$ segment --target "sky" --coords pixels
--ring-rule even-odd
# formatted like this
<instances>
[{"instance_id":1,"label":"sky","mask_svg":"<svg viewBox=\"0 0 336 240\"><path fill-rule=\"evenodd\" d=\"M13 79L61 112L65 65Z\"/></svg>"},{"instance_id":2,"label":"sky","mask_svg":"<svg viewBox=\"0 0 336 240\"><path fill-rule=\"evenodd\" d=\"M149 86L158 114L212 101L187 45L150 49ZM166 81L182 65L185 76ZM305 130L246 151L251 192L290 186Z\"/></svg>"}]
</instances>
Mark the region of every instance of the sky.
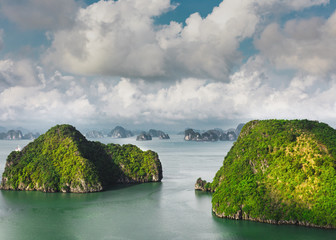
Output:
<instances>
[{"instance_id":1,"label":"sky","mask_svg":"<svg viewBox=\"0 0 336 240\"><path fill-rule=\"evenodd\" d=\"M57 124L68 123L81 128L103 129L121 125L130 129L159 128L166 130L182 130L187 127L206 129L235 127L238 123L256 119L308 119L322 121L336 128L336 1L332 0L151 0L109 0L103 1L85 0L0 0L0 125L8 128L19 126L32 129L45 129Z\"/></svg>"}]
</instances>

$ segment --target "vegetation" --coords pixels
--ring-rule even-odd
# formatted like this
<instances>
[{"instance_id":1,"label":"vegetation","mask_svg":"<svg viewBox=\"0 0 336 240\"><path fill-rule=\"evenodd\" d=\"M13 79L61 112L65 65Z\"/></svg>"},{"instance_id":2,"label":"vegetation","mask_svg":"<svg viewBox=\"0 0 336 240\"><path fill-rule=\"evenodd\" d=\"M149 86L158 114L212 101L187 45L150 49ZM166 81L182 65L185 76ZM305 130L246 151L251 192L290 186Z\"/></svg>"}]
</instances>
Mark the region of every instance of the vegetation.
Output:
<instances>
[{"instance_id":1,"label":"vegetation","mask_svg":"<svg viewBox=\"0 0 336 240\"><path fill-rule=\"evenodd\" d=\"M20 152L15 151L10 154L7 159L5 170L2 177L1 188L15 190L38 190L48 192L90 192L101 191L105 187L117 183L128 183L158 181L162 180L162 169L161 164L156 153L152 151L148 151L144 152L134 145L103 144L98 142L87 141L84 136L73 127L69 125L57 125L28 145Z\"/></svg>"},{"instance_id":2,"label":"vegetation","mask_svg":"<svg viewBox=\"0 0 336 240\"><path fill-rule=\"evenodd\" d=\"M225 158L223 165L217 173L212 183L206 183L199 179L199 183L204 189L214 191L212 202L213 210L217 216L239 219L247 219L257 221L276 223L288 223L312 226L336 227L336 130L323 123L305 120L266 120L262 121L252 121L244 126L239 137Z\"/></svg>"}]
</instances>

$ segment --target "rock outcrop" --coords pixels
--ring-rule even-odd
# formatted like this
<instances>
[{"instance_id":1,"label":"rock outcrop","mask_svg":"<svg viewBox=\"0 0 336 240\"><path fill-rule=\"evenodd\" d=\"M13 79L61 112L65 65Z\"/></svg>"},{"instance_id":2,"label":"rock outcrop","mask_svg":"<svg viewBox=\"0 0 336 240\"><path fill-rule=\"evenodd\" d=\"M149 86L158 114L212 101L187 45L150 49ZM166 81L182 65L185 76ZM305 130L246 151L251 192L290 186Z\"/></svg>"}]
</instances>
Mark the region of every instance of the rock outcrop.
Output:
<instances>
[{"instance_id":1,"label":"rock outcrop","mask_svg":"<svg viewBox=\"0 0 336 240\"><path fill-rule=\"evenodd\" d=\"M195 190L200 191L209 192L213 191L211 189L211 184L206 181L207 180L202 180L202 178L198 178L195 184Z\"/></svg>"},{"instance_id":2,"label":"rock outcrop","mask_svg":"<svg viewBox=\"0 0 336 240\"><path fill-rule=\"evenodd\" d=\"M110 132L108 136L114 138L126 138L134 136L133 132L125 129L122 127L120 126L115 127L111 132Z\"/></svg>"},{"instance_id":3,"label":"rock outcrop","mask_svg":"<svg viewBox=\"0 0 336 240\"><path fill-rule=\"evenodd\" d=\"M37 133L33 133L29 132L25 134L22 133L21 130L9 130L7 133L3 132L4 133L0 133L0 139L3 140L31 140L36 138L41 134Z\"/></svg>"},{"instance_id":4,"label":"rock outcrop","mask_svg":"<svg viewBox=\"0 0 336 240\"><path fill-rule=\"evenodd\" d=\"M13 151L7 158L5 169L3 173L0 188L6 190L36 190L46 192L74 192L81 193L102 191L107 187L119 183L137 183L161 181L162 177L162 167L159 159L157 153L149 150L144 152L134 145L129 144L121 146L117 144L104 144L97 142L88 141L82 134L73 127L69 125L57 125L30 143L20 151Z\"/></svg>"},{"instance_id":5,"label":"rock outcrop","mask_svg":"<svg viewBox=\"0 0 336 240\"><path fill-rule=\"evenodd\" d=\"M11 140L21 140L23 137L23 135L21 131L19 130L9 130L6 135L4 139Z\"/></svg>"},{"instance_id":6,"label":"rock outcrop","mask_svg":"<svg viewBox=\"0 0 336 240\"><path fill-rule=\"evenodd\" d=\"M160 139L170 139L169 135L166 133L160 130L150 129L147 134L149 134L152 138L157 137Z\"/></svg>"},{"instance_id":7,"label":"rock outcrop","mask_svg":"<svg viewBox=\"0 0 336 240\"><path fill-rule=\"evenodd\" d=\"M94 130L87 132L85 135L86 138L103 138L104 136L102 132Z\"/></svg>"},{"instance_id":8,"label":"rock outcrop","mask_svg":"<svg viewBox=\"0 0 336 240\"><path fill-rule=\"evenodd\" d=\"M225 131L221 129L217 128L216 129L208 130L202 133L199 132L192 129L189 129L185 130L185 134L184 140L189 141L233 141L237 140L237 136L238 137L242 127L245 124L239 124L237 128L235 129L230 129Z\"/></svg>"},{"instance_id":9,"label":"rock outcrop","mask_svg":"<svg viewBox=\"0 0 336 240\"><path fill-rule=\"evenodd\" d=\"M152 139L151 135L145 132L143 132L135 138L137 139L135 140L140 141L147 141L152 140Z\"/></svg>"},{"instance_id":10,"label":"rock outcrop","mask_svg":"<svg viewBox=\"0 0 336 240\"><path fill-rule=\"evenodd\" d=\"M336 228L336 197L335 193L336 185L336 130L323 123L306 120L267 120L259 121L255 120L248 123L244 126L237 140L225 158L223 165L216 174L212 183L208 183L198 178L195 188L199 190L213 192L212 205L214 214L220 217L256 221L277 224L295 224L315 227Z\"/></svg>"}]
</instances>

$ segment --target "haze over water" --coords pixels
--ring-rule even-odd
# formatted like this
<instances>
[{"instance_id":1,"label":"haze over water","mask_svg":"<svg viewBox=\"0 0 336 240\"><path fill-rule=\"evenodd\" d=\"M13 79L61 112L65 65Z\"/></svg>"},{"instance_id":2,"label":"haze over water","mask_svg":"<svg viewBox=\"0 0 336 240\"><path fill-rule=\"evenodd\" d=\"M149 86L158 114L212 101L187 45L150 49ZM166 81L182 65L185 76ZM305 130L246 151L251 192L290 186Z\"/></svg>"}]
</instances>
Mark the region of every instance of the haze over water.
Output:
<instances>
[{"instance_id":1,"label":"haze over water","mask_svg":"<svg viewBox=\"0 0 336 240\"><path fill-rule=\"evenodd\" d=\"M163 168L163 179L161 183L153 183L116 187L105 192L86 194L77 194L0 191L0 239L12 240L17 239L78 239L84 240L97 239L220 239L235 240L266 239L296 239L300 240L327 239L336 239L336 231L295 226L281 226L241 221L222 219L212 216L211 209L211 194L194 192L194 184L197 178L201 177L211 181L216 172L222 164L225 155L232 146L232 142L185 142L182 136L172 136L171 140L159 140L155 138L151 141L145 142L137 142L134 138L120 139L105 138L99 140L105 143L112 142L122 144L130 143L135 144L145 150L150 149L158 152ZM1 141L0 148L0 171L2 175L7 155L19 145L23 147L29 141Z\"/></svg>"}]
</instances>

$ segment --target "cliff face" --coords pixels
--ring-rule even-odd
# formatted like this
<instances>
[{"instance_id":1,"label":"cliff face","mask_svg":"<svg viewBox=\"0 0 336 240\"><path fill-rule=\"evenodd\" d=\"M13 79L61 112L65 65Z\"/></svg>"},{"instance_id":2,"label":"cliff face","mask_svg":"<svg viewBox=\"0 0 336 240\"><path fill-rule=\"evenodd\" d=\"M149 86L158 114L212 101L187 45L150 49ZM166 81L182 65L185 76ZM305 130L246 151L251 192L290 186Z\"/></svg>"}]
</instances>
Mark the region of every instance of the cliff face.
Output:
<instances>
[{"instance_id":1,"label":"cliff face","mask_svg":"<svg viewBox=\"0 0 336 240\"><path fill-rule=\"evenodd\" d=\"M19 130L10 130L6 133L2 132L1 134L0 132L0 139L3 140L18 140L27 139L31 140L36 138L41 134L37 133L31 133L31 132L24 134Z\"/></svg>"},{"instance_id":2,"label":"cliff face","mask_svg":"<svg viewBox=\"0 0 336 240\"><path fill-rule=\"evenodd\" d=\"M244 124L239 124L236 129L230 129L225 131L219 128L214 129L205 131L204 133L200 133L191 129L186 129L184 133L184 136L185 134L184 140L189 141L233 141L237 140L237 138Z\"/></svg>"},{"instance_id":3,"label":"cliff face","mask_svg":"<svg viewBox=\"0 0 336 240\"><path fill-rule=\"evenodd\" d=\"M57 125L28 145L22 151L16 152L12 152L8 157L0 188L7 190L37 190L47 192L95 192L103 190L106 187L118 183L136 183L156 181L161 181L162 177L162 168L158 156L155 152L149 151L144 152L133 145L123 145L111 144L105 145L101 143L87 141L84 136L73 127L69 125Z\"/></svg>"},{"instance_id":4,"label":"cliff face","mask_svg":"<svg viewBox=\"0 0 336 240\"><path fill-rule=\"evenodd\" d=\"M131 131L127 130L120 126L115 127L110 133L109 136L115 138L125 138L132 137L134 135Z\"/></svg>"},{"instance_id":5,"label":"cliff face","mask_svg":"<svg viewBox=\"0 0 336 240\"><path fill-rule=\"evenodd\" d=\"M224 163L211 184L207 184L199 180L199 185L204 186L199 190L207 190L214 191L212 202L213 211L217 216L226 218L241 219L271 223L297 224L318 227L336 227L336 131L327 125L316 121L300 120L266 120L264 121L252 121L244 126L237 140L225 158Z\"/></svg>"},{"instance_id":6,"label":"cliff face","mask_svg":"<svg viewBox=\"0 0 336 240\"><path fill-rule=\"evenodd\" d=\"M150 129L148 132L148 133L152 138L157 137L160 139L170 139L169 135L166 133L160 130Z\"/></svg>"},{"instance_id":7,"label":"cliff face","mask_svg":"<svg viewBox=\"0 0 336 240\"><path fill-rule=\"evenodd\" d=\"M103 138L104 136L102 132L94 130L87 132L85 135L86 138Z\"/></svg>"},{"instance_id":8,"label":"cliff face","mask_svg":"<svg viewBox=\"0 0 336 240\"><path fill-rule=\"evenodd\" d=\"M149 133L143 132L135 138L137 139L135 140L140 141L147 141L152 140L152 137Z\"/></svg>"}]
</instances>

